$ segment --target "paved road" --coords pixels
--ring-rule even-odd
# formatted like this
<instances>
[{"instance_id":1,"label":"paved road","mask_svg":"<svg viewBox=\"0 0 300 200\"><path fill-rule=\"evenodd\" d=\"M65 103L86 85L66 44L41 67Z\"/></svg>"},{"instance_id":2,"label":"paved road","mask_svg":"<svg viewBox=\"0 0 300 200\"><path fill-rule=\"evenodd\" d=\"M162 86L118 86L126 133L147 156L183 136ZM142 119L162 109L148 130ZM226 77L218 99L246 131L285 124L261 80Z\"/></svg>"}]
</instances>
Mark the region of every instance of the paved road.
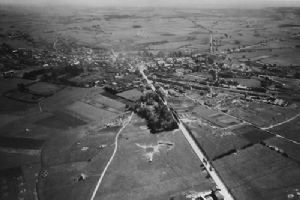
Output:
<instances>
[{"instance_id":1,"label":"paved road","mask_svg":"<svg viewBox=\"0 0 300 200\"><path fill-rule=\"evenodd\" d=\"M205 154L192 137L189 132L185 127L180 119L178 117L179 121L175 120L177 123L179 128L188 142L199 159L203 164L207 171L214 181L219 189L220 189L221 194L224 196L224 200L234 200L233 196L231 194L214 168ZM154 87L152 83L143 72L144 69L143 66L140 66L139 69L143 77L147 82L150 86L153 91L156 92L156 88ZM167 108L172 111L175 116L177 116L177 114L171 109L166 100L163 100L164 104L169 107Z\"/></svg>"}]
</instances>

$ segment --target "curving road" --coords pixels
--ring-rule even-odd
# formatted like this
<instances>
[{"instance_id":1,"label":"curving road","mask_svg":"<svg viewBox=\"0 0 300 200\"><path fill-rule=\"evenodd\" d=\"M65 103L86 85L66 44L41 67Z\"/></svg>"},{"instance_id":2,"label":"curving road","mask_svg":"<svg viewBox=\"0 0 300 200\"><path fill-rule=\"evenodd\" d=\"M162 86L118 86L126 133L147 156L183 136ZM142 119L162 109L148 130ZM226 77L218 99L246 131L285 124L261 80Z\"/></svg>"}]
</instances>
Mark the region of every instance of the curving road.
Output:
<instances>
[{"instance_id":1,"label":"curving road","mask_svg":"<svg viewBox=\"0 0 300 200\"><path fill-rule=\"evenodd\" d=\"M292 121L300 116L300 113L298 113L298 114L282 122L280 122L276 124L271 125L268 127L264 127L260 129L264 130L267 130L275 127L280 126L291 121Z\"/></svg>"},{"instance_id":2,"label":"curving road","mask_svg":"<svg viewBox=\"0 0 300 200\"><path fill-rule=\"evenodd\" d=\"M223 112L223 114L224 114L231 117L236 119L242 121L243 124L249 124L268 133L276 137L287 141L295 144L300 145L300 142L297 141L283 136L279 134L274 133L268 130L275 127L280 126L284 124L294 120L300 116L300 113L282 122L280 122L276 124L271 125L268 127L260 127L248 121L246 121L235 116ZM192 98L187 95L184 95L188 98L194 101L200 103L197 100ZM201 105L207 107L205 108L211 109L210 107L201 104ZM240 125L239 123L238 125Z\"/></svg>"}]
</instances>

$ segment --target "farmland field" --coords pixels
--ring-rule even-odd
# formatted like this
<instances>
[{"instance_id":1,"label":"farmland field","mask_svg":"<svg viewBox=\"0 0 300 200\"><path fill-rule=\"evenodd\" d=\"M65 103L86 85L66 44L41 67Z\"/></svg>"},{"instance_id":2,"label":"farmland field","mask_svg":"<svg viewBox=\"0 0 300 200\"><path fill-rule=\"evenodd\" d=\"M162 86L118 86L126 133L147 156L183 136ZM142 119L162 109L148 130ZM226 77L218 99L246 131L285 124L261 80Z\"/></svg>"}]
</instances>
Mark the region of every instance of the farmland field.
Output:
<instances>
[{"instance_id":1,"label":"farmland field","mask_svg":"<svg viewBox=\"0 0 300 200\"><path fill-rule=\"evenodd\" d=\"M86 124L85 122L72 116L67 114L68 113L61 112L57 112L53 115L51 116L38 121L36 123L43 126L56 128L61 129L65 129L69 127L74 127Z\"/></svg>"},{"instance_id":2,"label":"farmland field","mask_svg":"<svg viewBox=\"0 0 300 200\"><path fill-rule=\"evenodd\" d=\"M300 11L298 2L272 0L256 2L234 0L221 2L217 0L205 1L188 0L184 1L114 0L80 0L26 1L0 0L0 158L0 199L37 200L157 200L201 199L210 200L261 200L300 199L299 147L300 113ZM155 132L149 130L148 124L154 125Z\"/></svg>"},{"instance_id":3,"label":"farmland field","mask_svg":"<svg viewBox=\"0 0 300 200\"><path fill-rule=\"evenodd\" d=\"M158 136L149 134L149 130L144 130L135 125L142 120L134 116L133 122L124 131L120 139L120 148L112 165L104 179L102 187L97 195L97 198L124 199L167 199L173 196L175 198L183 197L184 193L188 192L191 186L196 191L205 191L213 187L209 179L205 179L206 173L201 171L195 156L179 131L173 132L165 132ZM153 153L152 163L148 160L151 158L147 156L147 152L151 154L151 149L157 145L159 141L174 144L169 148L161 147L157 153ZM141 147L144 145L150 145L149 151Z\"/></svg>"},{"instance_id":4,"label":"farmland field","mask_svg":"<svg viewBox=\"0 0 300 200\"><path fill-rule=\"evenodd\" d=\"M94 121L98 121L107 122L117 116L116 115L116 114L106 110L99 108L97 108L88 104L84 103L80 101L78 101L74 103L68 106L67 105L67 110L71 113L77 116L79 116L85 119Z\"/></svg>"}]
</instances>

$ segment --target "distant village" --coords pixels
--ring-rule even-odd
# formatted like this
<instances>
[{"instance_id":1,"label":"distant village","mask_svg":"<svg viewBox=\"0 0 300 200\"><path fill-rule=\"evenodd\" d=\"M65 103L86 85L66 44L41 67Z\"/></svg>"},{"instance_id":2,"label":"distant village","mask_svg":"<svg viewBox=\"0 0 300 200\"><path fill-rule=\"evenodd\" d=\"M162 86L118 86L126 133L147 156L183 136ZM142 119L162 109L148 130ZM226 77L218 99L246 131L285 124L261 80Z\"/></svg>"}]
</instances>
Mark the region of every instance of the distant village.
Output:
<instances>
[{"instance_id":1,"label":"distant village","mask_svg":"<svg viewBox=\"0 0 300 200\"><path fill-rule=\"evenodd\" d=\"M160 51L155 54L147 50L123 53L121 52L117 53L112 49L93 49L83 46L78 46L66 44L62 41L59 46L57 40L52 46L49 44L47 49L40 50L19 48L14 50L10 45L3 43L0 48L0 69L4 78L17 78L28 79L33 81L48 82L79 87L103 87L110 93L115 94L134 89L136 91L143 92L150 88L145 86L137 68L142 63L147 69L145 72L154 82L157 87L163 89L166 95L181 95L187 90L195 89L203 92L207 97L212 97L214 94L213 90L219 90L242 94L242 98L247 101L257 101L280 106L287 106L288 102L281 94L287 95L292 92L290 88L285 87L285 84L272 78L274 77L287 78L300 78L299 67L293 66L274 66L262 63L258 57L250 59L243 56L243 58L233 62L230 55L236 52L250 51L245 47L241 47L227 50L226 52L218 52L211 46L216 45L218 41L212 40L210 46L210 52L204 53L185 51L164 52ZM10 33L9 37L20 38L18 37L28 38L28 36L17 33ZM20 85L21 90L25 91L26 86Z\"/></svg>"}]
</instances>

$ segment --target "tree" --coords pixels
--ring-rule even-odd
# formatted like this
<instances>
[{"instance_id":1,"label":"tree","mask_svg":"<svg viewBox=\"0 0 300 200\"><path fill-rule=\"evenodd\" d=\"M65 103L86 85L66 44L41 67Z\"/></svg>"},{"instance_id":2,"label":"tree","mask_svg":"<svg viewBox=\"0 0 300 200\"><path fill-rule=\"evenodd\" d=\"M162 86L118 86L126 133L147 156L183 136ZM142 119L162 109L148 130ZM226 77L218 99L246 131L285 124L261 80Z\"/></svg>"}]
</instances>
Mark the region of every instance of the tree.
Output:
<instances>
[{"instance_id":1,"label":"tree","mask_svg":"<svg viewBox=\"0 0 300 200\"><path fill-rule=\"evenodd\" d=\"M17 86L19 91L22 92L27 92L28 90L29 89L25 86L26 85L22 83L18 83Z\"/></svg>"},{"instance_id":2,"label":"tree","mask_svg":"<svg viewBox=\"0 0 300 200\"><path fill-rule=\"evenodd\" d=\"M157 57L161 57L161 58L165 57L165 53L163 51L159 51L157 54Z\"/></svg>"},{"instance_id":3,"label":"tree","mask_svg":"<svg viewBox=\"0 0 300 200\"><path fill-rule=\"evenodd\" d=\"M169 110L167 106L163 104L156 93L146 93L148 94L141 96L140 101L135 104L132 108L139 116L147 120L147 123L149 128L153 134L160 133L158 132L172 130L176 128L178 128L178 126L175 120L174 120L172 112Z\"/></svg>"}]
</instances>

